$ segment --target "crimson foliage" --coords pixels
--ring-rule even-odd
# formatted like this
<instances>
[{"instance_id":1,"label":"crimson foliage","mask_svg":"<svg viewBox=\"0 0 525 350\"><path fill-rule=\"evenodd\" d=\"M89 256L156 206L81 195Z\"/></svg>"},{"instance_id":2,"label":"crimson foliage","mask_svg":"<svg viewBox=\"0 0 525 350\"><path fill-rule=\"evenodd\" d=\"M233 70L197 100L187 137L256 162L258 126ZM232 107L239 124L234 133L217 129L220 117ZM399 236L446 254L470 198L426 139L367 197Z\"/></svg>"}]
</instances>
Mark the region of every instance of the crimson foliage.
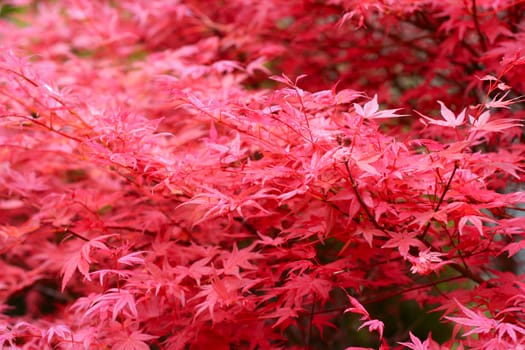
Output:
<instances>
[{"instance_id":1,"label":"crimson foliage","mask_svg":"<svg viewBox=\"0 0 525 350\"><path fill-rule=\"evenodd\" d=\"M273 1L73 0L48 1L10 0L1 4L0 107L0 347L18 349L247 349L310 348L511 349L525 343L525 282L520 265L524 231L523 118L525 11L523 0L379 0ZM422 330L415 325L425 311L439 315ZM399 326L403 309L417 303L418 308L408 314L413 320ZM434 341L429 331L445 334Z\"/></svg>"}]
</instances>

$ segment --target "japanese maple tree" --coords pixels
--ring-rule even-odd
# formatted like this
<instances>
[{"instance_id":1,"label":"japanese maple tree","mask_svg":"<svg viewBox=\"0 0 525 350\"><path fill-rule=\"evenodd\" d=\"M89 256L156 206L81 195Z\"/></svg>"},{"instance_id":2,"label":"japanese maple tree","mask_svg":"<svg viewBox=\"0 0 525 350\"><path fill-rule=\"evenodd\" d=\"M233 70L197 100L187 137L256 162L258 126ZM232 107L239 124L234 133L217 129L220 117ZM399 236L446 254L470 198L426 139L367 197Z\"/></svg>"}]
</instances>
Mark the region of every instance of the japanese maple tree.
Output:
<instances>
[{"instance_id":1,"label":"japanese maple tree","mask_svg":"<svg viewBox=\"0 0 525 350\"><path fill-rule=\"evenodd\" d=\"M417 349L519 349L525 344L524 181L525 1L515 0L253 0L249 1L145 0L6 0L0 6L0 349Z\"/></svg>"}]
</instances>

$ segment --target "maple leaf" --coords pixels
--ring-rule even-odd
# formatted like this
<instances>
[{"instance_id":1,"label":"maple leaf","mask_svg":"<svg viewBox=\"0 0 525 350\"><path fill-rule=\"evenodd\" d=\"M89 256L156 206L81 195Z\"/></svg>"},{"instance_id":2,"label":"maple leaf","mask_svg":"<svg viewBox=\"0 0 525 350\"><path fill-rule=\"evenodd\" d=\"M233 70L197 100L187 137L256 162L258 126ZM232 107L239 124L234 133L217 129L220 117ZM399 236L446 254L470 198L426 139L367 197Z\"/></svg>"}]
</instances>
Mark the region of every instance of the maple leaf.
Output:
<instances>
[{"instance_id":1,"label":"maple leaf","mask_svg":"<svg viewBox=\"0 0 525 350\"><path fill-rule=\"evenodd\" d=\"M69 259L68 259L61 271L62 277L62 281L61 290L64 291L65 287L71 278L76 269L88 280L92 280L89 274L89 264L91 260L87 260L79 254L75 254Z\"/></svg>"},{"instance_id":2,"label":"maple leaf","mask_svg":"<svg viewBox=\"0 0 525 350\"><path fill-rule=\"evenodd\" d=\"M271 74L271 72L265 65L268 61L268 60L265 56L261 56L250 62L246 67L246 72L250 75L254 75L257 70L269 75Z\"/></svg>"},{"instance_id":3,"label":"maple leaf","mask_svg":"<svg viewBox=\"0 0 525 350\"><path fill-rule=\"evenodd\" d=\"M493 319L487 317L481 313L472 311L461 304L455 299L456 306L457 305L466 317L457 317L445 316L445 318L458 324L465 326L472 327L472 329L466 332L463 336L467 336L473 334L485 334L490 332L497 328L498 322Z\"/></svg>"},{"instance_id":4,"label":"maple leaf","mask_svg":"<svg viewBox=\"0 0 525 350\"><path fill-rule=\"evenodd\" d=\"M351 156L351 157L355 164L356 165L362 170L367 173L375 175L380 175L380 174L376 169L375 167L370 164L376 161L380 158L381 154L359 154L359 152L353 152Z\"/></svg>"},{"instance_id":5,"label":"maple leaf","mask_svg":"<svg viewBox=\"0 0 525 350\"><path fill-rule=\"evenodd\" d=\"M376 331L379 333L379 337L382 338L383 338L384 327L384 323L381 321L377 320L373 319L375 320L369 320L363 323L358 329L359 330L365 327L368 327L369 331Z\"/></svg>"},{"instance_id":6,"label":"maple leaf","mask_svg":"<svg viewBox=\"0 0 525 350\"><path fill-rule=\"evenodd\" d=\"M327 315L317 314L313 316L312 321L312 325L316 327L318 330L320 334L321 338L323 338L324 332L325 327L329 327L333 329L337 329L337 326L332 322L333 316L331 315Z\"/></svg>"},{"instance_id":7,"label":"maple leaf","mask_svg":"<svg viewBox=\"0 0 525 350\"><path fill-rule=\"evenodd\" d=\"M76 269L90 282L91 278L89 272L89 266L92 261L91 258L91 249L96 248L107 251L110 249L101 241L115 235L105 235L96 238L85 243L82 247L80 251L73 253L70 257L65 263L61 271L62 277L62 283L61 290L63 291L65 287L71 278Z\"/></svg>"},{"instance_id":8,"label":"maple leaf","mask_svg":"<svg viewBox=\"0 0 525 350\"><path fill-rule=\"evenodd\" d=\"M525 97L523 96L516 97L511 99L506 99L510 92L510 90L502 94L498 94L491 100L485 104L486 109L487 108L503 108L510 109L510 106L516 103L522 102L523 101Z\"/></svg>"},{"instance_id":9,"label":"maple leaf","mask_svg":"<svg viewBox=\"0 0 525 350\"><path fill-rule=\"evenodd\" d=\"M370 319L369 318L369 314L368 312L360 302L355 298L349 295L347 295L353 307L348 308L344 310L344 313L350 312L355 313L362 315L362 320Z\"/></svg>"},{"instance_id":10,"label":"maple leaf","mask_svg":"<svg viewBox=\"0 0 525 350\"><path fill-rule=\"evenodd\" d=\"M520 250L525 249L525 240L520 240L520 241L507 244L501 251L503 252L507 251L509 256L510 257L511 257L518 253Z\"/></svg>"},{"instance_id":11,"label":"maple leaf","mask_svg":"<svg viewBox=\"0 0 525 350\"><path fill-rule=\"evenodd\" d=\"M254 193L252 188L247 188L242 192L235 196L230 196L208 186L204 185L203 187L207 192L198 194L189 200L176 207L179 208L191 205L195 205L209 209L197 220L193 224L194 226L212 218L224 215L231 215L232 212L236 212L242 217L244 217L243 210L244 207L249 207L257 209L262 213L269 213L266 209L259 204L257 200L268 198L275 198L275 195L267 193L273 190L264 188Z\"/></svg>"},{"instance_id":12,"label":"maple leaf","mask_svg":"<svg viewBox=\"0 0 525 350\"><path fill-rule=\"evenodd\" d=\"M112 320L116 320L120 314L125 317L131 317L136 318L138 315L135 298L129 291L121 289L112 288L95 298L90 304L89 309L85 312L84 317L88 317L93 314L100 313L102 310L111 312L112 316Z\"/></svg>"},{"instance_id":13,"label":"maple leaf","mask_svg":"<svg viewBox=\"0 0 525 350\"><path fill-rule=\"evenodd\" d=\"M398 344L402 345L410 349L415 350L431 350L430 344L431 340L431 339L430 335L425 341L421 342L419 338L418 338L410 332L409 333L411 342L399 342Z\"/></svg>"},{"instance_id":14,"label":"maple leaf","mask_svg":"<svg viewBox=\"0 0 525 350\"><path fill-rule=\"evenodd\" d=\"M473 116L469 116L469 122L474 126L470 132L478 131L497 132L501 132L506 129L518 126L521 126L521 122L517 119L511 119L507 118L490 121L489 120L491 116L489 111L484 111L476 120Z\"/></svg>"},{"instance_id":15,"label":"maple leaf","mask_svg":"<svg viewBox=\"0 0 525 350\"><path fill-rule=\"evenodd\" d=\"M0 327L0 347L5 348L7 348L6 345L9 344L9 347L15 347L14 342L15 344L17 336L16 333L4 326Z\"/></svg>"},{"instance_id":16,"label":"maple leaf","mask_svg":"<svg viewBox=\"0 0 525 350\"><path fill-rule=\"evenodd\" d=\"M416 238L418 234L417 232L396 232L394 233L390 232L391 238L380 248L398 248L399 252L402 257L407 257L410 247L416 247L420 249L424 249L426 248L423 242Z\"/></svg>"},{"instance_id":17,"label":"maple leaf","mask_svg":"<svg viewBox=\"0 0 525 350\"><path fill-rule=\"evenodd\" d=\"M444 121L434 119L426 116L416 111L416 112L425 119L431 124L455 128L464 124L465 120L466 113L466 109L463 109L457 116L449 109L445 105L442 101L438 101L441 107L441 116L443 117Z\"/></svg>"},{"instance_id":18,"label":"maple leaf","mask_svg":"<svg viewBox=\"0 0 525 350\"><path fill-rule=\"evenodd\" d=\"M418 228L420 229L431 221L431 220L435 220L441 222L446 222L447 220L447 214L445 210L436 211L432 210L428 210L426 211L417 213L412 223L418 224Z\"/></svg>"},{"instance_id":19,"label":"maple leaf","mask_svg":"<svg viewBox=\"0 0 525 350\"><path fill-rule=\"evenodd\" d=\"M362 117L366 119L374 119L393 118L405 116L395 113L401 109L391 109L379 111L379 105L377 101L377 93L371 100L365 103L363 107L356 103L354 104L354 108L357 114Z\"/></svg>"},{"instance_id":20,"label":"maple leaf","mask_svg":"<svg viewBox=\"0 0 525 350\"><path fill-rule=\"evenodd\" d=\"M515 343L521 342L518 339L518 334L519 334L521 338L525 336L525 328L519 326L511 323L505 322L499 322L496 328L498 333L498 340L502 340L503 337L507 336Z\"/></svg>"},{"instance_id":21,"label":"maple leaf","mask_svg":"<svg viewBox=\"0 0 525 350\"><path fill-rule=\"evenodd\" d=\"M297 311L289 307L281 307L276 310L270 313L260 316L258 316L262 319L270 319L277 318L277 320L272 326L272 328L275 328L288 321L293 318L295 318L299 316Z\"/></svg>"},{"instance_id":22,"label":"maple leaf","mask_svg":"<svg viewBox=\"0 0 525 350\"><path fill-rule=\"evenodd\" d=\"M181 281L185 278L188 277L192 278L200 287L201 280L203 276L207 276L212 272L212 268L208 265L212 257L205 257L207 258L200 259L194 262L188 267L183 265L177 266L173 269L177 276L176 279L177 281Z\"/></svg>"},{"instance_id":23,"label":"maple leaf","mask_svg":"<svg viewBox=\"0 0 525 350\"><path fill-rule=\"evenodd\" d=\"M241 286L241 282L239 279L232 277L228 277L220 278L216 269L212 268L212 276L211 283L201 287L201 291L192 298L191 300L205 297L205 300L200 303L196 307L196 312L194 316L194 319L206 310L208 310L212 321L215 321L215 313L214 311L216 306L224 307L228 307L235 303L239 300L239 295L238 291Z\"/></svg>"},{"instance_id":24,"label":"maple leaf","mask_svg":"<svg viewBox=\"0 0 525 350\"><path fill-rule=\"evenodd\" d=\"M158 338L157 337L137 331L134 331L129 335L121 339L114 344L112 348L118 350L149 350L150 346L144 341L146 341Z\"/></svg>"},{"instance_id":25,"label":"maple leaf","mask_svg":"<svg viewBox=\"0 0 525 350\"><path fill-rule=\"evenodd\" d=\"M462 236L465 225L469 222L474 225L474 226L478 231L481 237L482 235L483 237L483 221L493 223L497 222L487 217L486 217L475 215L467 215L462 217L459 221L458 226L458 230Z\"/></svg>"},{"instance_id":26,"label":"maple leaf","mask_svg":"<svg viewBox=\"0 0 525 350\"><path fill-rule=\"evenodd\" d=\"M118 276L118 278L123 280L128 279L133 276L133 273L129 271L124 270L106 269L101 269L91 272L89 276L94 277L98 276L99 281L100 285L104 285L104 278L107 277L106 281L107 280L112 277L114 276Z\"/></svg>"},{"instance_id":27,"label":"maple leaf","mask_svg":"<svg viewBox=\"0 0 525 350\"><path fill-rule=\"evenodd\" d=\"M234 244L232 252L228 256L228 258L223 261L223 273L228 275L233 275L241 279L240 270L241 269L248 271L249 270L257 270L257 267L249 260L256 260L264 257L260 254L252 252L250 248L246 248L241 250L238 249L237 244Z\"/></svg>"},{"instance_id":28,"label":"maple leaf","mask_svg":"<svg viewBox=\"0 0 525 350\"><path fill-rule=\"evenodd\" d=\"M131 266L134 265L140 264L144 264L144 259L138 256L145 254L145 251L138 251L126 255L119 258L118 261L119 263Z\"/></svg>"},{"instance_id":29,"label":"maple leaf","mask_svg":"<svg viewBox=\"0 0 525 350\"><path fill-rule=\"evenodd\" d=\"M412 263L411 272L415 274L416 273L423 275L428 274L439 269L444 265L452 263L452 261L442 261L441 257L447 254L436 252L431 252L429 247L428 249L420 251L418 257L413 257L409 255L408 260Z\"/></svg>"},{"instance_id":30,"label":"maple leaf","mask_svg":"<svg viewBox=\"0 0 525 350\"><path fill-rule=\"evenodd\" d=\"M53 338L57 338L61 341L66 341L70 340L72 336L72 332L70 328L68 326L64 325L54 325L47 330L46 335L47 340L50 344L53 339Z\"/></svg>"},{"instance_id":31,"label":"maple leaf","mask_svg":"<svg viewBox=\"0 0 525 350\"><path fill-rule=\"evenodd\" d=\"M258 231L257 230L257 235L258 235L260 239L256 241L258 244L272 246L278 247L284 244L287 241L282 237L278 237L272 238L268 236L264 235L263 235Z\"/></svg>"},{"instance_id":32,"label":"maple leaf","mask_svg":"<svg viewBox=\"0 0 525 350\"><path fill-rule=\"evenodd\" d=\"M374 236L377 237L384 237L385 233L380 230L375 228L375 227L368 225L364 226L360 225L356 231L357 234L361 234L371 248L373 244L373 240Z\"/></svg>"}]
</instances>

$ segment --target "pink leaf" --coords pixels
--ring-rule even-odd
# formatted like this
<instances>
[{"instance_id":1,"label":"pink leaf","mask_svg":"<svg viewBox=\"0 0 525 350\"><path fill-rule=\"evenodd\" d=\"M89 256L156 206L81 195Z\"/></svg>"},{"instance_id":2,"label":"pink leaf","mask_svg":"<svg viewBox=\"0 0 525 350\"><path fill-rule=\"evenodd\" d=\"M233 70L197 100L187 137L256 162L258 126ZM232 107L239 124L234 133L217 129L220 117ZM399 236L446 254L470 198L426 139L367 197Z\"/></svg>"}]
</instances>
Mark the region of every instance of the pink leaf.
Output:
<instances>
[{"instance_id":1,"label":"pink leaf","mask_svg":"<svg viewBox=\"0 0 525 350\"><path fill-rule=\"evenodd\" d=\"M423 342L420 341L416 336L411 333L413 332L409 332L411 342L399 342L399 344L413 350L431 350L430 345L431 337L430 337Z\"/></svg>"},{"instance_id":2,"label":"pink leaf","mask_svg":"<svg viewBox=\"0 0 525 350\"><path fill-rule=\"evenodd\" d=\"M157 337L139 332L140 331L136 331L132 333L127 337L122 339L115 343L112 348L116 350L149 350L150 346L144 342L150 340L157 338Z\"/></svg>"},{"instance_id":3,"label":"pink leaf","mask_svg":"<svg viewBox=\"0 0 525 350\"><path fill-rule=\"evenodd\" d=\"M463 336L467 336L473 334L486 334L490 332L497 327L498 323L493 319L489 318L485 316L479 312L474 312L462 305L456 300L457 305L466 317L453 317L445 316L445 318L458 324L463 326L472 327L472 329L466 332Z\"/></svg>"},{"instance_id":4,"label":"pink leaf","mask_svg":"<svg viewBox=\"0 0 525 350\"><path fill-rule=\"evenodd\" d=\"M384 324L382 321L376 320L370 320L365 322L357 329L359 330L365 327L368 327L369 331L376 331L379 333L379 337L383 339Z\"/></svg>"},{"instance_id":5,"label":"pink leaf","mask_svg":"<svg viewBox=\"0 0 525 350\"><path fill-rule=\"evenodd\" d=\"M144 251L137 251L139 252L134 252L119 258L118 261L119 263L131 266L134 265L140 264L144 264L144 259L139 256L145 253Z\"/></svg>"},{"instance_id":6,"label":"pink leaf","mask_svg":"<svg viewBox=\"0 0 525 350\"><path fill-rule=\"evenodd\" d=\"M447 108L443 102L438 101L441 107L441 116L443 117L444 121L437 120L426 116L418 112L417 113L419 114L431 124L449 127L455 128L464 124L465 119L466 109L465 109L456 116L451 110Z\"/></svg>"}]
</instances>

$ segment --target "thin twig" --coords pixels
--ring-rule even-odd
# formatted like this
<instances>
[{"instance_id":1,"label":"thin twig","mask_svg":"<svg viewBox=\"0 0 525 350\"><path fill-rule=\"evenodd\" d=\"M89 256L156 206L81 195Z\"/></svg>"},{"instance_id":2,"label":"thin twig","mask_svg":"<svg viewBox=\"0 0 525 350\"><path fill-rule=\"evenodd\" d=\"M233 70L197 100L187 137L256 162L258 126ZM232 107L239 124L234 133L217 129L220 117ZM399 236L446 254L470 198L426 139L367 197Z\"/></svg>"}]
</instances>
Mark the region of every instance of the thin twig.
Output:
<instances>
[{"instance_id":1,"label":"thin twig","mask_svg":"<svg viewBox=\"0 0 525 350\"><path fill-rule=\"evenodd\" d=\"M449 179L446 185L434 210L436 214L439 210L443 202L444 202L445 196L450 189L451 184L456 172L459 167L459 161L455 161L453 170ZM430 228L432 222L433 221L429 220L422 233L420 239L423 240L428 232Z\"/></svg>"},{"instance_id":2,"label":"thin twig","mask_svg":"<svg viewBox=\"0 0 525 350\"><path fill-rule=\"evenodd\" d=\"M74 236L78 238L87 242L89 241L89 239L80 234L77 233L68 228L65 228L64 232L67 233L69 233Z\"/></svg>"},{"instance_id":3,"label":"thin twig","mask_svg":"<svg viewBox=\"0 0 525 350\"><path fill-rule=\"evenodd\" d=\"M485 39L482 32L481 31L480 25L478 20L477 7L476 0L472 0L472 4L471 6L474 23L480 42L482 48L485 52L487 51L487 47Z\"/></svg>"},{"instance_id":4,"label":"thin twig","mask_svg":"<svg viewBox=\"0 0 525 350\"><path fill-rule=\"evenodd\" d=\"M384 231L383 229L378 223L364 202L364 201L359 191L357 181L356 183L355 179L352 174L349 167L349 161L345 159L344 164L353 189L357 199L364 211L368 218L373 224L375 228Z\"/></svg>"},{"instance_id":5,"label":"thin twig","mask_svg":"<svg viewBox=\"0 0 525 350\"><path fill-rule=\"evenodd\" d=\"M294 86L296 92L301 106L301 111L305 120L308 131L310 137L310 141L312 144L314 143L313 136L310 126L309 120L307 115L305 106L304 105L303 99L298 89L300 89L296 86Z\"/></svg>"}]
</instances>

